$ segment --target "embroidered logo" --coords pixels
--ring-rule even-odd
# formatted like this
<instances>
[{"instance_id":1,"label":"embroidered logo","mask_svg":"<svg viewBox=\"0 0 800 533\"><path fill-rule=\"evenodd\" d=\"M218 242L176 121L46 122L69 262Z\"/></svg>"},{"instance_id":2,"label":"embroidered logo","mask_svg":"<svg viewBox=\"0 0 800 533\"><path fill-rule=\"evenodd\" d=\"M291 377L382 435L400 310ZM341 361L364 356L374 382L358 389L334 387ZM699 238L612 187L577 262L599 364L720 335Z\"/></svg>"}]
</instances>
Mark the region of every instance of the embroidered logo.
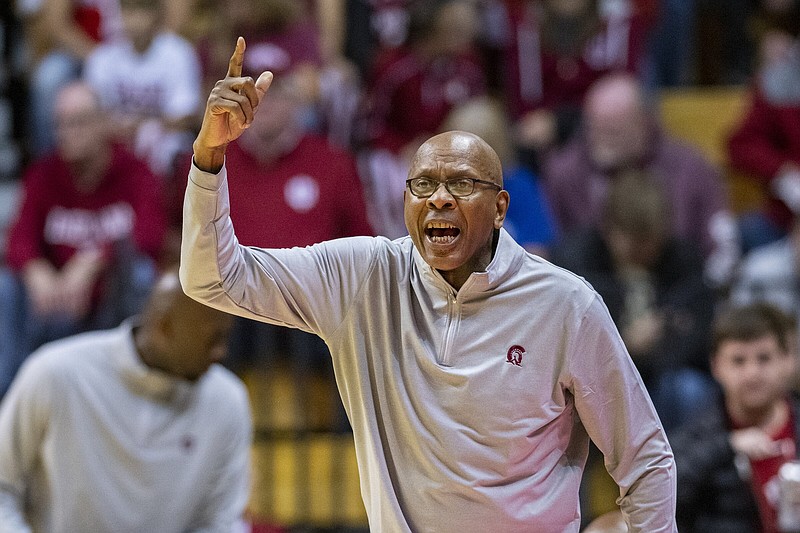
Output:
<instances>
[{"instance_id":1,"label":"embroidered logo","mask_svg":"<svg viewBox=\"0 0 800 533\"><path fill-rule=\"evenodd\" d=\"M181 439L181 446L185 454L186 453L191 453L194 446L194 439L192 435L186 434Z\"/></svg>"},{"instance_id":2,"label":"embroidered logo","mask_svg":"<svg viewBox=\"0 0 800 533\"><path fill-rule=\"evenodd\" d=\"M523 356L526 352L523 346L517 345L513 345L508 349L507 356L507 362L516 366L521 366Z\"/></svg>"}]
</instances>

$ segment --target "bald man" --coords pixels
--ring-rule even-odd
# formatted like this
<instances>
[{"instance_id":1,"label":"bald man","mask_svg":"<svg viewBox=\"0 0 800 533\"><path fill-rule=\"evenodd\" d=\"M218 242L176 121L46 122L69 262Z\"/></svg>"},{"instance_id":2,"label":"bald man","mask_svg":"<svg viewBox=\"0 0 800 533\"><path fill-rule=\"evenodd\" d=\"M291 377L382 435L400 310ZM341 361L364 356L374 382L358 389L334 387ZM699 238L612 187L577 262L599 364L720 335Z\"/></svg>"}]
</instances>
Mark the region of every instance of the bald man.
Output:
<instances>
[{"instance_id":1,"label":"bald man","mask_svg":"<svg viewBox=\"0 0 800 533\"><path fill-rule=\"evenodd\" d=\"M662 129L649 108L643 86L635 77L624 74L610 74L594 83L585 97L582 128L568 144L548 157L542 175L559 229L565 234L602 226L604 207L614 179L630 170L644 171L656 177L666 194L670 206L669 229L671 234L694 244L703 254L706 279L717 287L729 282L740 253L738 232L721 172L695 147L679 141Z\"/></svg>"},{"instance_id":2,"label":"bald man","mask_svg":"<svg viewBox=\"0 0 800 533\"><path fill-rule=\"evenodd\" d=\"M404 195L404 216L409 236L392 241L382 237L352 237L294 249L261 249L239 245L231 224L224 156L226 145L248 127L272 79L266 72L255 82L241 73L245 42L239 39L226 76L212 91L195 147L185 201L180 280L188 294L216 308L262 321L294 327L320 335L330 347L339 390L354 432L362 492L371 530L383 532L433 531L443 533L490 529L505 532L577 532L580 524L578 490L591 437L605 454L610 473L620 486L622 508L635 532L674 532L675 474L671 450L640 378L599 296L581 279L523 250L502 227L509 203L498 156L480 137L457 130L440 134L423 143L413 158Z\"/></svg>"},{"instance_id":3,"label":"bald man","mask_svg":"<svg viewBox=\"0 0 800 533\"><path fill-rule=\"evenodd\" d=\"M182 291L176 272L168 272L159 279L142 314L116 329L86 333L45 345L29 357L0 406L0 532L61 532L92 531L180 533L190 531L230 532L240 521L249 493L249 447L251 440L251 426L247 395L241 382L217 363L224 355L231 317L189 299Z\"/></svg>"}]
</instances>

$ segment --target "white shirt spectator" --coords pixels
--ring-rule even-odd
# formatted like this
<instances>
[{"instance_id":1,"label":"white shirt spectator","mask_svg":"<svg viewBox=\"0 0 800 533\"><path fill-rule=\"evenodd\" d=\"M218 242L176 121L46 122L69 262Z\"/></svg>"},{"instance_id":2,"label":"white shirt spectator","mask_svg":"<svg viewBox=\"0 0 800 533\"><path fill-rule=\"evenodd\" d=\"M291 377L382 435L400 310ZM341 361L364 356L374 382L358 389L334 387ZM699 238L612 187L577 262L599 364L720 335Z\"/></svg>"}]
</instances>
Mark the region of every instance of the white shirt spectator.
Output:
<instances>
[{"instance_id":1,"label":"white shirt spectator","mask_svg":"<svg viewBox=\"0 0 800 533\"><path fill-rule=\"evenodd\" d=\"M174 156L180 151L191 146L191 136L188 131L175 130L166 126L167 121L173 123L191 116L199 110L200 103L201 67L195 50L189 42L176 34L164 32L156 36L144 54L139 54L130 42L122 41L101 44L87 59L84 70L84 77L100 94L104 107L123 117L134 118L140 121L135 133L134 148L138 155L148 160L155 173L163 175L168 170Z\"/></svg>"}]
</instances>

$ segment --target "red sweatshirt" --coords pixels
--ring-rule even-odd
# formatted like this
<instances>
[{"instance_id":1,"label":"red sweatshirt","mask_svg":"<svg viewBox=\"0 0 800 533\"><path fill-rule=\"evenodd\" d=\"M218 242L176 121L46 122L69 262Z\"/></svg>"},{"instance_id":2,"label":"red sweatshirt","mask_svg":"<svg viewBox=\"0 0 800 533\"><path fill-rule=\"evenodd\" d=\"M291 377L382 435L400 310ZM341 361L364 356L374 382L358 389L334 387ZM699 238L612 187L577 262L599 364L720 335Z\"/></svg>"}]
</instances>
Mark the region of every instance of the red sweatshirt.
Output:
<instances>
[{"instance_id":1,"label":"red sweatshirt","mask_svg":"<svg viewBox=\"0 0 800 533\"><path fill-rule=\"evenodd\" d=\"M306 136L292 152L270 165L263 165L233 142L227 149L226 159L230 188L231 217L239 240L242 244L274 248L303 246L340 237L374 234L367 220L364 197L353 159L348 153L332 148L322 137Z\"/></svg>"},{"instance_id":2,"label":"red sweatshirt","mask_svg":"<svg viewBox=\"0 0 800 533\"><path fill-rule=\"evenodd\" d=\"M504 91L510 114L516 119L535 109L543 108L555 110L561 107L581 107L587 89L597 80L608 73L620 71L636 73L641 64L648 33L653 22L652 10L634 10L630 14L603 18L596 34L586 42L580 57L571 57L544 48L539 20L531 2L516 0L506 0L507 24L510 29L507 42L503 52Z\"/></svg>"},{"instance_id":3,"label":"red sweatshirt","mask_svg":"<svg viewBox=\"0 0 800 533\"><path fill-rule=\"evenodd\" d=\"M754 90L750 108L743 121L733 133L729 141L729 157L734 168L747 174L765 185L765 191L768 196L768 213L775 221L788 229L793 217L786 205L771 195L768 185L776 175L781 166L791 161L800 166L800 104L780 106L771 104L759 90Z\"/></svg>"},{"instance_id":4,"label":"red sweatshirt","mask_svg":"<svg viewBox=\"0 0 800 533\"><path fill-rule=\"evenodd\" d=\"M59 269L80 249L100 248L110 254L112 243L131 237L138 250L156 258L161 248L166 225L161 182L150 172L147 166L122 147L115 147L110 168L97 188L91 192L81 192L74 186L74 179L64 161L56 155L47 156L31 165L24 176L22 202L18 214L9 231L6 255L8 265L19 272L31 260L41 258L48 260Z\"/></svg>"}]
</instances>

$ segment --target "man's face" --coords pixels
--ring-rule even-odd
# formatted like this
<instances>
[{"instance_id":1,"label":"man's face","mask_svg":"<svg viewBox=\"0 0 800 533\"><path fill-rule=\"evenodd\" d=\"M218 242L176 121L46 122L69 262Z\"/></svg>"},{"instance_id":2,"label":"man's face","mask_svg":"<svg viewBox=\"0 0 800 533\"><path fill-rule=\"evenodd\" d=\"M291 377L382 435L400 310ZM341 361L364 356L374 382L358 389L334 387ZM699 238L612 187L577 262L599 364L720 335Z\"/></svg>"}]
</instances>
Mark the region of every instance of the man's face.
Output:
<instances>
[{"instance_id":1,"label":"man's face","mask_svg":"<svg viewBox=\"0 0 800 533\"><path fill-rule=\"evenodd\" d=\"M301 133L298 114L301 108L301 103L297 97L291 93L291 86L286 80L282 80L264 96L264 112L256 113L253 121L248 129L244 131L238 142L241 147L258 159L268 161L284 155L296 146L298 136Z\"/></svg>"},{"instance_id":2,"label":"man's face","mask_svg":"<svg viewBox=\"0 0 800 533\"><path fill-rule=\"evenodd\" d=\"M587 140L592 161L598 167L605 170L612 170L636 164L644 157L651 139L648 129L648 121L646 111L643 107L636 87L627 81L620 81L593 92L586 102L584 116Z\"/></svg>"},{"instance_id":3,"label":"man's face","mask_svg":"<svg viewBox=\"0 0 800 533\"><path fill-rule=\"evenodd\" d=\"M70 86L62 91L56 99L55 108L56 142L59 153L64 160L71 163L81 162L90 159L96 154L100 152L99 148L106 145L108 141L108 132L106 123L95 98L86 88L79 86Z\"/></svg>"},{"instance_id":4,"label":"man's face","mask_svg":"<svg viewBox=\"0 0 800 533\"><path fill-rule=\"evenodd\" d=\"M774 335L769 334L751 341L728 340L721 343L711 363L712 373L724 390L727 402L736 409L745 413L756 413L763 412L786 393L790 379L794 372L795 359L781 348Z\"/></svg>"},{"instance_id":5,"label":"man's face","mask_svg":"<svg viewBox=\"0 0 800 533\"><path fill-rule=\"evenodd\" d=\"M148 2L138 2L129 0L122 5L121 13L123 25L126 36L130 39L133 44L135 49L140 53L145 52L149 47L158 31L160 20L160 8Z\"/></svg>"},{"instance_id":6,"label":"man's face","mask_svg":"<svg viewBox=\"0 0 800 533\"><path fill-rule=\"evenodd\" d=\"M406 188L404 195L404 212L407 229L417 249L426 262L439 271L453 287L460 288L472 272L484 271L491 260L493 231L502 227L508 205L508 192L478 183L470 197L454 198L442 183L429 198L417 198ZM412 162L408 178L427 177L440 182L457 177L469 177L502 185L500 162L490 149L476 138L463 134L450 132L433 137L420 148Z\"/></svg>"}]
</instances>

